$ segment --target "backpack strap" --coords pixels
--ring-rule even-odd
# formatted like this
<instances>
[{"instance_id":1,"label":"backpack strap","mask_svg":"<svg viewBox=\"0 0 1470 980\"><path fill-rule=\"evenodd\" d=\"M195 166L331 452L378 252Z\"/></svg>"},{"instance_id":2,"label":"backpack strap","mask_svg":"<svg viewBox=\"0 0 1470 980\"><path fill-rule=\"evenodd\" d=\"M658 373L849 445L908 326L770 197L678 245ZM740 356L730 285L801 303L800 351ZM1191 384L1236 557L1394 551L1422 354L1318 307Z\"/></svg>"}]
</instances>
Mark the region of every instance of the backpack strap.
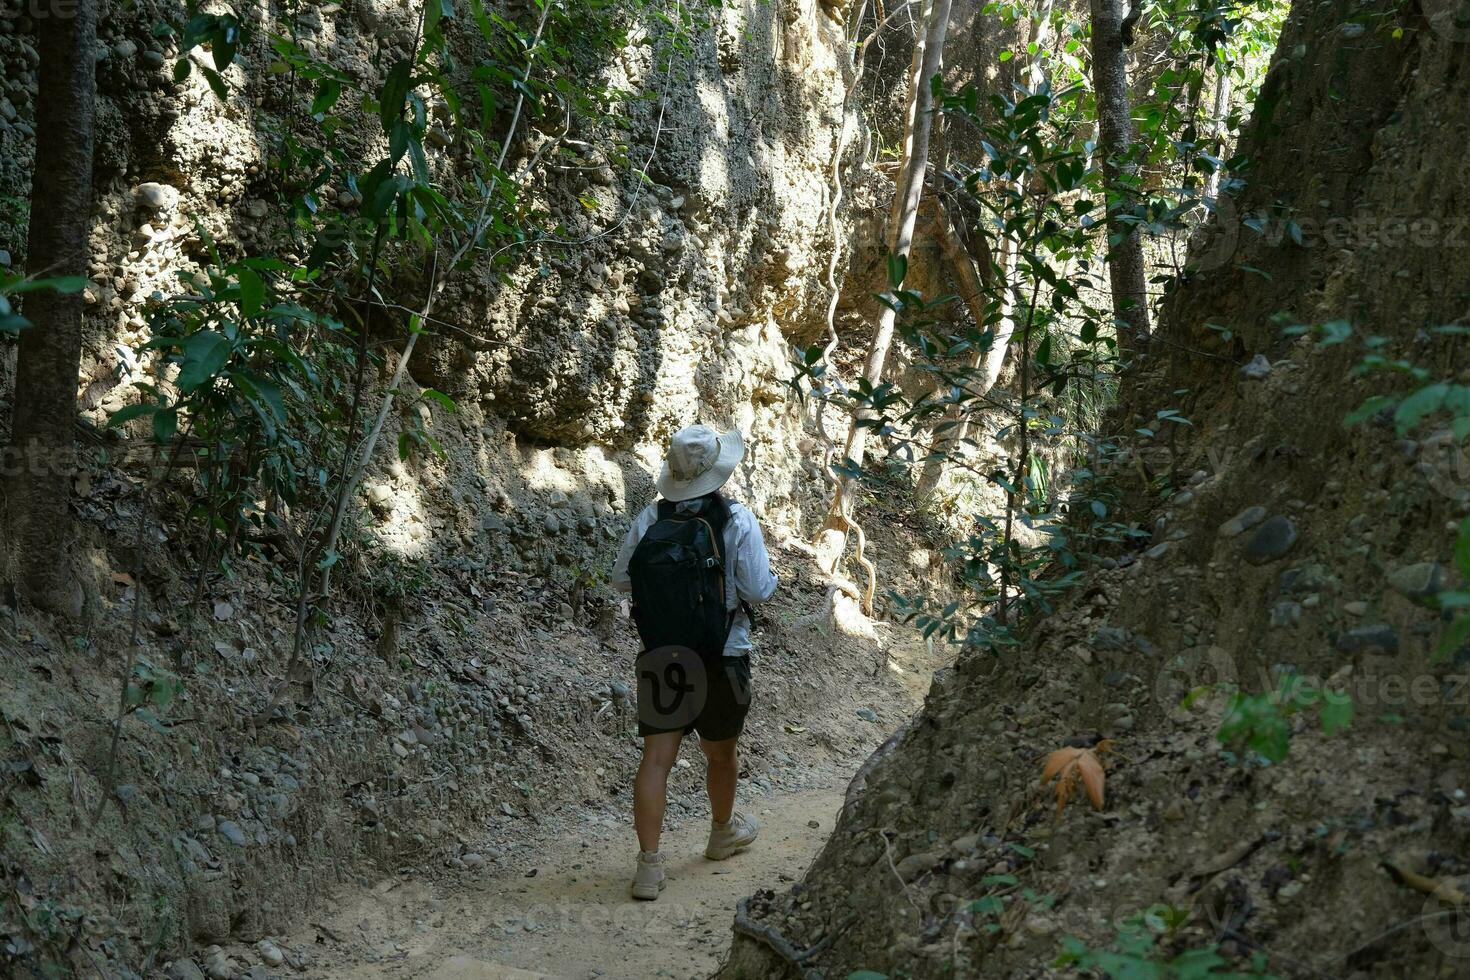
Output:
<instances>
[{"instance_id":1,"label":"backpack strap","mask_svg":"<svg viewBox=\"0 0 1470 980\"><path fill-rule=\"evenodd\" d=\"M660 498L656 503L656 520L659 521L667 520L674 516L676 504L673 502Z\"/></svg>"},{"instance_id":2,"label":"backpack strap","mask_svg":"<svg viewBox=\"0 0 1470 980\"><path fill-rule=\"evenodd\" d=\"M709 515L716 530L722 535L731 517L731 512L729 503L723 495L717 491L709 494Z\"/></svg>"},{"instance_id":3,"label":"backpack strap","mask_svg":"<svg viewBox=\"0 0 1470 980\"><path fill-rule=\"evenodd\" d=\"M717 528L722 536L725 527L731 518L732 514L729 501L719 491L710 494L713 512L718 518ZM730 611L728 627L733 627L735 617L738 612L743 611L746 615L752 631L756 628L756 612L750 603L742 599L738 603L736 609Z\"/></svg>"}]
</instances>

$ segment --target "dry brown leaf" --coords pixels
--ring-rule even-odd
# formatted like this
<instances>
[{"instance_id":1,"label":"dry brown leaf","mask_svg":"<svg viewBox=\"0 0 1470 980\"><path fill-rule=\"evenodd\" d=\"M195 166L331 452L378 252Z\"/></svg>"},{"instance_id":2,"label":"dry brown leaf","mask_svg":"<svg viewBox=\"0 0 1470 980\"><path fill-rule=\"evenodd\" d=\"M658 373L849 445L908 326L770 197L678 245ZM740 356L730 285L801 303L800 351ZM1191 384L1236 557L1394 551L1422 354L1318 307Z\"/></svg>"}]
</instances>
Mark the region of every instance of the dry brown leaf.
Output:
<instances>
[{"instance_id":1,"label":"dry brown leaf","mask_svg":"<svg viewBox=\"0 0 1470 980\"><path fill-rule=\"evenodd\" d=\"M1077 784L1080 783L1094 809L1103 809L1105 799L1105 771L1098 755L1108 751L1113 743L1109 740L1102 740L1093 748L1061 748L1049 754L1044 764L1041 783L1044 787L1056 779L1056 792L1058 816L1063 812Z\"/></svg>"}]
</instances>

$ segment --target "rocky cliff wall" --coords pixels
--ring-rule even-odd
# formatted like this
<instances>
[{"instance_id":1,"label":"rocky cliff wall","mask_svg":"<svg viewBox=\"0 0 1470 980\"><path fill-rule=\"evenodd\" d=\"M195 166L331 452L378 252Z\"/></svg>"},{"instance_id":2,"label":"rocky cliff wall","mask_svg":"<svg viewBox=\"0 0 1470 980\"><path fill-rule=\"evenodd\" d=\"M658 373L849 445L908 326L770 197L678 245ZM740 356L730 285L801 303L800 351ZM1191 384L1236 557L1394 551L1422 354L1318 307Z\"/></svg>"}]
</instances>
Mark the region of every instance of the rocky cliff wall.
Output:
<instances>
[{"instance_id":1,"label":"rocky cliff wall","mask_svg":"<svg viewBox=\"0 0 1470 980\"><path fill-rule=\"evenodd\" d=\"M1164 964L1184 951L1213 945L1241 968L1263 953L1275 975L1446 977L1464 973L1463 923L1386 866L1454 884L1469 875L1464 651L1434 656L1448 619L1423 600L1451 582L1455 530L1470 497L1454 466L1462 445L1439 413L1402 432L1383 411L1352 427L1344 418L1373 394L1403 393L1431 380L1465 380L1463 340L1435 327L1466 323L1469 273L1462 234L1470 209L1457 163L1470 128L1464 36L1439 8L1344 0L1295 4L1243 147L1253 162L1240 189L1194 249L1194 274L1177 292L1141 369L1124 380L1125 518L1155 529L1154 537L1097 572L1016 651L964 660L889 754L877 760L817 864L790 892L755 897L725 976L844 975L858 968L914 977L1072 975L1054 964L1065 936L1107 950L1128 918L1161 902L1180 911L1149 956ZM1354 699L1352 726L1329 736L1316 707L1283 716L1291 754L1277 765L1215 739L1230 691L1313 690L1328 682ZM1045 754L1064 745L1091 745L1114 738L1102 812L1075 805L1060 817L1037 781ZM1172 407L1191 420L1153 445L1126 436ZM1421 378L1353 370L1374 353L1425 370Z\"/></svg>"},{"instance_id":2,"label":"rocky cliff wall","mask_svg":"<svg viewBox=\"0 0 1470 980\"><path fill-rule=\"evenodd\" d=\"M788 342L823 334L827 230L825 188L842 91L836 16L825 4L744 1L715 8L712 25L676 63L655 63L653 44L636 43L602 68L606 81L656 96L629 102L624 133L583 133L578 167L533 172L524 195L565 227L560 241L530 247L503 279L481 268L453 280L408 373L409 419L393 415L359 501L365 547L300 671L281 677L292 642L288 590L262 562L244 561L194 604L193 545L177 486L164 487L140 562L131 545L147 473L113 432L76 480L77 552L92 581L87 621L77 625L13 612L0 635L8 774L3 860L16 889L0 908L5 968L36 969L58 958L105 964L110 976L145 970L191 944L278 935L329 887L379 869L424 862L472 870L487 861L467 846L569 802L608 807L629 763L626 631L598 586L631 515L648 500L665 437L691 421L742 428L751 449L732 486L777 537L805 530L824 493L800 407L789 394ZM287 219L268 198L269 143L294 102L269 66L267 30L281 27L282 5L254 5L259 29L227 74L232 95L221 103L199 76L172 81L173 48L153 27L182 16L181 4L109 4L97 53L100 102L93 256L81 407L94 424L131 397L132 347L146 340L149 305L206 262L209 242L234 257L281 242ZM0 22L0 246L19 269L31 146L36 59L22 2L7 0ZM410 45L418 3L360 0L302 7L297 27L303 46L371 79ZM177 675L183 685L158 731L129 718L115 765L108 750L132 606L143 595L141 670ZM803 676L761 710L813 713L854 678L812 653L827 647L824 612L800 606L804 624L770 651L812 654ZM397 461L390 447L408 420L436 436L446 453ZM373 335L387 381L404 324ZM401 269L390 298L406 303L422 293L423 273ZM459 400L454 414L410 397L431 384ZM282 682L290 689L269 724L250 720ZM817 728L839 755L855 751L854 732ZM546 137L533 130L511 159L519 167ZM353 130L343 138L367 156L376 134ZM330 188L324 206L355 207L350 190ZM0 399L15 354L0 351ZM615 141L626 140L629 166L613 166ZM588 759L619 760L594 776Z\"/></svg>"}]
</instances>

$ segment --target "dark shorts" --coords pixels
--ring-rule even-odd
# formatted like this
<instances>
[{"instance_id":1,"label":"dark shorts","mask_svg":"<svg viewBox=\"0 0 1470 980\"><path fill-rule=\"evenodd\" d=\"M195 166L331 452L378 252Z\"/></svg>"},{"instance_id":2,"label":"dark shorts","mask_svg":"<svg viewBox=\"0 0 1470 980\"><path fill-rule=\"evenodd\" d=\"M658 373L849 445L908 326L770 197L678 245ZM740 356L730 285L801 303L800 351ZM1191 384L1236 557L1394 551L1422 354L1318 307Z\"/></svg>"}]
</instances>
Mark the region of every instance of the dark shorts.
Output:
<instances>
[{"instance_id":1,"label":"dark shorts","mask_svg":"<svg viewBox=\"0 0 1470 980\"><path fill-rule=\"evenodd\" d=\"M704 659L688 649L664 648L640 654L636 664L639 736L677 732L697 731L703 740L722 741L740 736L752 699L750 663L747 656Z\"/></svg>"}]
</instances>

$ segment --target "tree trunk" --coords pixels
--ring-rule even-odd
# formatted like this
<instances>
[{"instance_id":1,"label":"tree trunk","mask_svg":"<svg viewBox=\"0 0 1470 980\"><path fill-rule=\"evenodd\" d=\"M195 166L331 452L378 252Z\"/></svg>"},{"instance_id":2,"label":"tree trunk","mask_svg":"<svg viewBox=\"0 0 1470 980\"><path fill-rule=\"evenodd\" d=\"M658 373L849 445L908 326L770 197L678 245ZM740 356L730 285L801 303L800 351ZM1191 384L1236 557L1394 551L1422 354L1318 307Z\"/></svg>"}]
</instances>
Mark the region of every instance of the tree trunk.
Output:
<instances>
[{"instance_id":1,"label":"tree trunk","mask_svg":"<svg viewBox=\"0 0 1470 980\"><path fill-rule=\"evenodd\" d=\"M1001 244L1001 270L1005 281L990 349L976 352L971 369L980 373L971 379L971 390L977 399L984 397L998 382L1015 329L1015 297L1021 286L1018 276L1019 255L1018 243L1013 235L1005 235ZM969 436L973 413L979 409L973 404L967 409L956 406L945 414L944 422L950 426L945 432L936 436L916 487L916 495L921 501L933 494L942 479L948 454L960 448ZM1023 78L1029 91L1036 93L1047 79L1043 66L1044 49L1049 37L1054 0L1042 0L1032 22L1028 58ZM1017 195L1025 195L1024 179L1012 186ZM987 325L977 316L977 326L983 328ZM987 267L985 274L988 281L991 270Z\"/></svg>"},{"instance_id":2,"label":"tree trunk","mask_svg":"<svg viewBox=\"0 0 1470 980\"><path fill-rule=\"evenodd\" d=\"M911 74L903 153L890 222L889 254L907 259L913 240L918 210L927 171L930 139L933 122L931 81L940 71L952 0L926 0L923 19L924 31L916 40ZM896 326L896 312L884 305L865 363L863 377L875 388L880 382ZM843 474L839 479L827 525L843 527L850 516L855 479L849 474ZM845 446L845 457L853 466L862 465L867 429L858 423L871 414L860 410L849 430Z\"/></svg>"},{"instance_id":3,"label":"tree trunk","mask_svg":"<svg viewBox=\"0 0 1470 980\"><path fill-rule=\"evenodd\" d=\"M1231 87L1229 73L1221 65L1213 87L1211 111L1209 142L1211 153L1224 161L1228 131L1226 120L1229 110ZM1223 165L1211 172L1207 180L1205 191L1205 197L1212 202L1218 197L1222 174Z\"/></svg>"},{"instance_id":4,"label":"tree trunk","mask_svg":"<svg viewBox=\"0 0 1470 980\"><path fill-rule=\"evenodd\" d=\"M1137 164L1131 159L1134 137L1127 77L1126 56L1121 26L1125 12L1125 0L1090 0L1092 19L1092 70L1099 125L1099 148L1107 195L1110 276L1114 319L1129 326L1136 339L1146 337L1150 330L1142 240L1137 228L1116 219L1120 213L1129 211L1137 198Z\"/></svg>"},{"instance_id":5,"label":"tree trunk","mask_svg":"<svg viewBox=\"0 0 1470 980\"><path fill-rule=\"evenodd\" d=\"M75 616L81 612L80 588L66 554L71 480L74 466L74 432L82 334L83 296L43 290L25 296L24 313L32 325L19 339L11 445L23 459L9 481L9 500L21 591L41 607ZM35 18L40 64L36 108L37 130L26 267L30 276L85 276L88 271L88 243L92 193L94 81L97 0L50 0Z\"/></svg>"}]
</instances>

